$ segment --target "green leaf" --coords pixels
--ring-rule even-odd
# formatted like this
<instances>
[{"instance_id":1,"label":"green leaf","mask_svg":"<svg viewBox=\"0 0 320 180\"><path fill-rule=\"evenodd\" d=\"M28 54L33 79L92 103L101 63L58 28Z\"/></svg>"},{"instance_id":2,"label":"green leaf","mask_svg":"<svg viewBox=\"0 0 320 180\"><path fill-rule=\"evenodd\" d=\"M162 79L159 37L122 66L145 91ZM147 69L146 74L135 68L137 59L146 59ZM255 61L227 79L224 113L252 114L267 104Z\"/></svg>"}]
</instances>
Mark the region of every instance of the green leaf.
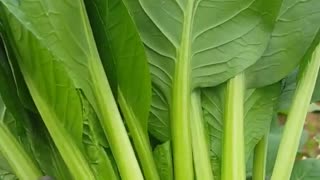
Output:
<instances>
[{"instance_id":1,"label":"green leaf","mask_svg":"<svg viewBox=\"0 0 320 180\"><path fill-rule=\"evenodd\" d=\"M66 168L66 167L60 155L57 151L49 135L40 119L39 120L38 115L34 115L26 110L19 95L22 89L17 92L17 88L15 85L15 79L11 72L18 72L17 65L14 69L10 69L9 64L17 64L16 60L12 59L12 54L10 62L8 60L1 42L0 54L1 58L0 73L0 93L5 104L9 111L11 112L12 116L10 114L10 122L7 126L19 142L24 148L35 164L39 164L42 171L46 174L59 179L70 179L70 175ZM8 54L12 53L8 44L7 43ZM22 80L23 84L26 83ZM29 92L24 93L28 94ZM33 104L33 101L30 103Z\"/></svg>"},{"instance_id":2,"label":"green leaf","mask_svg":"<svg viewBox=\"0 0 320 180\"><path fill-rule=\"evenodd\" d=\"M88 160L94 172L96 179L100 180L107 179L114 180L118 180L119 178L112 166L109 156L104 148L108 145L96 114L91 106L82 94L82 101L84 125L83 139L83 143L85 151L88 157Z\"/></svg>"},{"instance_id":3,"label":"green leaf","mask_svg":"<svg viewBox=\"0 0 320 180\"><path fill-rule=\"evenodd\" d=\"M245 119L244 126L245 146L245 150L246 160L248 161L250 155L254 149L255 146L263 136L267 133L272 117L274 108L274 104L279 94L280 88L280 84L274 84L274 85L265 87L263 88L246 90L244 109ZM223 116L225 100L225 84L212 88L203 89L202 102L203 109L204 113L204 118L207 122L207 130L209 134L210 148L212 152L211 158L213 163L213 170L215 174L216 178L219 178L220 170L221 163L220 162L222 155L222 136L224 127L223 122Z\"/></svg>"},{"instance_id":4,"label":"green leaf","mask_svg":"<svg viewBox=\"0 0 320 180\"><path fill-rule=\"evenodd\" d=\"M295 163L295 164L290 180L316 180L320 179L320 170L319 172L320 166L320 160L318 159L308 159L304 160L301 160Z\"/></svg>"},{"instance_id":5,"label":"green leaf","mask_svg":"<svg viewBox=\"0 0 320 180\"><path fill-rule=\"evenodd\" d=\"M149 120L149 125L148 129L151 135L152 135L162 142L166 142L166 141L170 140L170 130L169 113L168 104L165 99L161 92L154 87L152 89L152 100L150 113Z\"/></svg>"},{"instance_id":6,"label":"green leaf","mask_svg":"<svg viewBox=\"0 0 320 180\"><path fill-rule=\"evenodd\" d=\"M14 173L12 171L9 165L1 153L0 155L0 179L3 180L18 180L18 179Z\"/></svg>"},{"instance_id":7,"label":"green leaf","mask_svg":"<svg viewBox=\"0 0 320 180\"><path fill-rule=\"evenodd\" d=\"M257 63L252 66L246 71L247 77L247 86L250 88L261 87L275 83L279 81L292 72L305 57L310 55L315 47L311 43L318 44L320 39L316 37L320 34L320 13L319 8L320 4L320 1L316 0L299 1L295 0L283 0L282 6L270 41L268 47L261 58Z\"/></svg>"},{"instance_id":8,"label":"green leaf","mask_svg":"<svg viewBox=\"0 0 320 180\"><path fill-rule=\"evenodd\" d=\"M75 177L81 176L82 178L91 179L92 174L82 154L80 145L82 137L82 132L81 105L77 92L62 65L45 47L29 29L22 25L20 19L17 19L6 7L2 6L2 9L5 14L4 20L7 28L5 36L8 40L17 60L22 73L37 107L47 127L50 134L58 148L64 160ZM80 171L82 175L78 175Z\"/></svg>"},{"instance_id":9,"label":"green leaf","mask_svg":"<svg viewBox=\"0 0 320 180\"><path fill-rule=\"evenodd\" d=\"M159 174L161 180L173 180L173 170L172 157L170 141L169 141L157 146L154 150L154 156Z\"/></svg>"},{"instance_id":10,"label":"green leaf","mask_svg":"<svg viewBox=\"0 0 320 180\"><path fill-rule=\"evenodd\" d=\"M49 0L21 1L1 0L10 15L12 21L16 21L15 26L25 29L28 33L37 43L41 44L42 48L46 51L64 67L74 85L82 90L97 114L111 146L111 149L123 178L129 178L142 179L142 175L139 166L115 101L101 62L99 56L84 5L83 0ZM17 33L16 38L21 37ZM80 120L76 122L82 124ZM25 49L30 50L30 47Z\"/></svg>"},{"instance_id":11,"label":"green leaf","mask_svg":"<svg viewBox=\"0 0 320 180\"><path fill-rule=\"evenodd\" d=\"M10 166L17 176L18 177L23 180L32 179L36 179L41 176L41 172L20 143L19 142L19 133L15 132L11 132L11 128L20 123L15 120L12 115L7 109L0 96L0 135L1 139L0 146L0 152L8 162ZM12 130L16 130L16 128Z\"/></svg>"},{"instance_id":12,"label":"green leaf","mask_svg":"<svg viewBox=\"0 0 320 180\"><path fill-rule=\"evenodd\" d=\"M153 159L148 136L148 117L151 99L151 83L148 65L143 46L136 28L126 8L121 0L107 0L103 1L93 0L85 0L86 6L100 56L106 70L113 89L118 90L115 94L119 104L130 133L146 179L159 179L155 164Z\"/></svg>"}]
</instances>

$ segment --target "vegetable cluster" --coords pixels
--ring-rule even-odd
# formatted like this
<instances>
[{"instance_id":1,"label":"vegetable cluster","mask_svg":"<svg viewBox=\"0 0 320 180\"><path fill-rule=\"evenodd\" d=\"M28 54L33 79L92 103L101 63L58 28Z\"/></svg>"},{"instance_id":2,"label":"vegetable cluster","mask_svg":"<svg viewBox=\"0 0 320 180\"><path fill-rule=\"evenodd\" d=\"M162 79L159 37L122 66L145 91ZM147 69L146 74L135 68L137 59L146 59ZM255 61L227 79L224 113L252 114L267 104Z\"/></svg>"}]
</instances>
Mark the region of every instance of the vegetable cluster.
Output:
<instances>
[{"instance_id":1,"label":"vegetable cluster","mask_svg":"<svg viewBox=\"0 0 320 180\"><path fill-rule=\"evenodd\" d=\"M304 123L310 102L320 101L320 44L320 0L314 0L161 0L0 0L0 180L36 180L42 177L51 177L58 180L106 180L243 180L247 179L262 180L269 178L276 180L320 179L320 159L296 160ZM277 113L287 114L288 119L284 129L277 122Z\"/></svg>"}]
</instances>

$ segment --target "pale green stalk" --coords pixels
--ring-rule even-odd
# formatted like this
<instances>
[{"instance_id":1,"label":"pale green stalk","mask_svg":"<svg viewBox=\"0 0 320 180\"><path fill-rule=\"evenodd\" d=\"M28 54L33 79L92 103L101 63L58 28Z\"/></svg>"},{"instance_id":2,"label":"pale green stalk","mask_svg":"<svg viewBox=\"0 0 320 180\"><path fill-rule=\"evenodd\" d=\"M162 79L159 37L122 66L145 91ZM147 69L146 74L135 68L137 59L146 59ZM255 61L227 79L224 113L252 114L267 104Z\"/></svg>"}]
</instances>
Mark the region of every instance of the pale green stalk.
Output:
<instances>
[{"instance_id":1,"label":"pale green stalk","mask_svg":"<svg viewBox=\"0 0 320 180\"><path fill-rule=\"evenodd\" d=\"M112 153L114 157L122 179L125 180L142 180L144 179L137 159L125 127L116 102L111 89L105 72L97 50L90 26L89 20L87 16L85 7L83 1L81 0L82 14L82 18L85 22L85 32L88 32L85 37L89 44L90 58L88 61L88 67L90 76L93 83L93 92L95 99L96 106L95 107L101 124L107 137Z\"/></svg>"},{"instance_id":2,"label":"pale green stalk","mask_svg":"<svg viewBox=\"0 0 320 180\"><path fill-rule=\"evenodd\" d=\"M225 113L224 120L224 131L222 161L222 169L221 180L245 180L245 162L244 139L244 101L245 85L245 81L244 74L242 73L237 75L233 78L229 80L227 84L226 97Z\"/></svg>"},{"instance_id":3,"label":"pale green stalk","mask_svg":"<svg viewBox=\"0 0 320 180\"><path fill-rule=\"evenodd\" d=\"M298 85L294 96L293 103L290 109L285 127L279 148L277 158L275 163L274 170L272 175L271 180L289 180L290 178L296 156L297 150L298 152L299 143L302 133L306 116L307 114L311 99L319 70L320 64L320 46L318 45L315 50L311 58L311 60L306 66L298 83Z\"/></svg>"},{"instance_id":4,"label":"pale green stalk","mask_svg":"<svg viewBox=\"0 0 320 180\"><path fill-rule=\"evenodd\" d=\"M19 179L24 180L29 180L33 179L36 180L43 175L42 174L41 172L27 154L8 129L1 122L0 124L0 151L1 153L6 159L10 165L10 166Z\"/></svg>"},{"instance_id":5,"label":"pale green stalk","mask_svg":"<svg viewBox=\"0 0 320 180\"><path fill-rule=\"evenodd\" d=\"M254 154L253 169L253 180L265 180L266 161L267 152L268 142L268 136L269 132L259 141L254 150Z\"/></svg>"},{"instance_id":6,"label":"pale green stalk","mask_svg":"<svg viewBox=\"0 0 320 180\"><path fill-rule=\"evenodd\" d=\"M191 60L191 39L193 15L193 6L194 0L188 0L185 15L185 20L183 26L181 42L180 47L181 52L177 52L177 58L172 88L172 97L171 120L171 130L173 149L174 174L175 180L193 180L194 178L193 167L191 138L189 120L190 122L191 97L191 66L190 68Z\"/></svg>"},{"instance_id":7,"label":"pale green stalk","mask_svg":"<svg viewBox=\"0 0 320 180\"><path fill-rule=\"evenodd\" d=\"M140 161L144 175L147 180L160 180L160 179L155 162L153 158L152 150L150 146L147 133L149 132L143 130L141 126L139 121L135 115L132 109L127 105L124 97L121 91L119 89L118 94L118 101L121 108L127 124L134 143L137 154L140 160Z\"/></svg>"},{"instance_id":8,"label":"pale green stalk","mask_svg":"<svg viewBox=\"0 0 320 180\"><path fill-rule=\"evenodd\" d=\"M191 95L191 113L190 124L191 128L192 140L193 156L195 169L196 179L203 180L213 180L214 178L211 165L210 158L208 142L208 139L206 135L205 127L202 112L200 94L200 90L195 90Z\"/></svg>"}]
</instances>

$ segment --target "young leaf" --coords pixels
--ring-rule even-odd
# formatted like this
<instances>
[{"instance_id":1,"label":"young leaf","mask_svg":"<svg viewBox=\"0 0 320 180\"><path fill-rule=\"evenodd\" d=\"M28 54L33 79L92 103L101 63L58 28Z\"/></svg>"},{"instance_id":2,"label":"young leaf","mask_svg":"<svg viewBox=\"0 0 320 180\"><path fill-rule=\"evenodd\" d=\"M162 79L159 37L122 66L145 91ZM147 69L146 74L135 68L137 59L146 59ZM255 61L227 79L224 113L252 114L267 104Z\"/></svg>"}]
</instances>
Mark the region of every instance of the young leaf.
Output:
<instances>
[{"instance_id":1,"label":"young leaf","mask_svg":"<svg viewBox=\"0 0 320 180\"><path fill-rule=\"evenodd\" d=\"M43 50L45 51L63 66L76 87L82 90L97 114L105 132L120 171L122 178L143 179L142 174L129 139L127 134L103 68L94 40L85 9L84 4L82 0L51 0L43 1L39 0L31 1L22 1L20 2L8 0L1 0L11 18L10 21L15 21L15 26L26 31L35 42L41 44ZM19 34L15 34L15 38L23 43L27 38L19 39ZM87 172L80 169L78 172ZM82 125L81 121L76 122ZM30 50L30 47L25 49Z\"/></svg>"},{"instance_id":2,"label":"young leaf","mask_svg":"<svg viewBox=\"0 0 320 180\"><path fill-rule=\"evenodd\" d=\"M132 138L145 178L156 180L159 178L153 158L148 136L148 116L150 107L151 95L151 85L150 74L143 46L136 28L126 8L121 0L107 0L103 1L95 0L85 0L86 6L100 56L109 76L109 80L116 83L114 89L118 90L115 94ZM114 69L111 69L110 65L114 65ZM110 78L116 77L115 80Z\"/></svg>"},{"instance_id":3,"label":"young leaf","mask_svg":"<svg viewBox=\"0 0 320 180\"><path fill-rule=\"evenodd\" d=\"M320 35L320 11L318 7L320 6L320 1L316 0L301 1L291 0L283 0L279 15L268 46L262 57L252 66L246 71L247 76L247 86L250 88L261 87L278 82L294 70L305 57L310 55L315 47L312 44L318 45L320 38L316 37Z\"/></svg>"},{"instance_id":4,"label":"young leaf","mask_svg":"<svg viewBox=\"0 0 320 180\"><path fill-rule=\"evenodd\" d=\"M125 0L126 4L131 13L134 18L146 47L151 68L152 78L154 84L164 96L169 106L171 118L171 135L173 144L173 148L175 172L175 178L186 180L193 178L192 156L190 135L189 128L189 114L184 112L190 112L190 96L193 88L200 87L205 87L217 85L225 81L234 76L256 62L266 47L281 1L248 0L227 2L221 1L209 1L199 0L179 1L181 0L170 1L166 0L161 3L153 0Z\"/></svg>"},{"instance_id":5,"label":"young leaf","mask_svg":"<svg viewBox=\"0 0 320 180\"><path fill-rule=\"evenodd\" d=\"M83 140L84 148L88 157L88 160L94 172L96 179L101 180L107 179L110 180L118 180L119 178L112 166L111 162L107 153L104 148L107 144L97 116L89 103L82 94L81 96L83 111L83 124L84 122Z\"/></svg>"},{"instance_id":6,"label":"young leaf","mask_svg":"<svg viewBox=\"0 0 320 180\"><path fill-rule=\"evenodd\" d=\"M173 168L172 159L171 146L169 141L157 146L154 150L154 152L153 152L157 167L160 177L161 180L173 180Z\"/></svg>"}]
</instances>

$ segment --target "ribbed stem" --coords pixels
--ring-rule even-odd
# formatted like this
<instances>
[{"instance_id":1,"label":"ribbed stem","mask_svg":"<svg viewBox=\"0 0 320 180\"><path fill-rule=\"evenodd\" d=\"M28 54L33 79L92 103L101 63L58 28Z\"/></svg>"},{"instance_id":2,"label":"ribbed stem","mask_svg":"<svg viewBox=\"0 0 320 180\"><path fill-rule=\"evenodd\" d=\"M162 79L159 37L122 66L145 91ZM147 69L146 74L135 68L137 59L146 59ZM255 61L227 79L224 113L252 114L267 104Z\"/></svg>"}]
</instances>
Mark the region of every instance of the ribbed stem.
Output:
<instances>
[{"instance_id":1,"label":"ribbed stem","mask_svg":"<svg viewBox=\"0 0 320 180\"><path fill-rule=\"evenodd\" d=\"M242 73L236 76L228 81L227 85L226 96L225 114L224 121L224 128L222 162L222 180L245 180L245 168L244 133L244 103L245 83L245 79Z\"/></svg>"},{"instance_id":2,"label":"ribbed stem","mask_svg":"<svg viewBox=\"0 0 320 180\"><path fill-rule=\"evenodd\" d=\"M121 116L111 89L107 79L106 79L104 70L101 62L92 62L90 68L91 76L93 79L95 87L94 96L95 96L98 110L98 116L106 135L114 157L117 165L120 172L120 175L123 180L142 180L144 179L132 146Z\"/></svg>"},{"instance_id":3,"label":"ribbed stem","mask_svg":"<svg viewBox=\"0 0 320 180\"><path fill-rule=\"evenodd\" d=\"M203 180L212 180L214 179L210 160L209 148L208 143L208 139L206 135L204 122L202 112L201 103L200 90L195 90L191 95L191 116L190 121L192 140L193 156L196 175L196 179Z\"/></svg>"},{"instance_id":4,"label":"ribbed stem","mask_svg":"<svg viewBox=\"0 0 320 180\"><path fill-rule=\"evenodd\" d=\"M285 127L279 148L277 158L275 163L274 170L272 175L271 180L289 180L291 174L298 149L300 140L304 125L305 120L308 110L319 70L320 64L320 46L318 45L313 54L310 61L306 66L298 83L298 85L294 96L293 103L290 109Z\"/></svg>"}]
</instances>

